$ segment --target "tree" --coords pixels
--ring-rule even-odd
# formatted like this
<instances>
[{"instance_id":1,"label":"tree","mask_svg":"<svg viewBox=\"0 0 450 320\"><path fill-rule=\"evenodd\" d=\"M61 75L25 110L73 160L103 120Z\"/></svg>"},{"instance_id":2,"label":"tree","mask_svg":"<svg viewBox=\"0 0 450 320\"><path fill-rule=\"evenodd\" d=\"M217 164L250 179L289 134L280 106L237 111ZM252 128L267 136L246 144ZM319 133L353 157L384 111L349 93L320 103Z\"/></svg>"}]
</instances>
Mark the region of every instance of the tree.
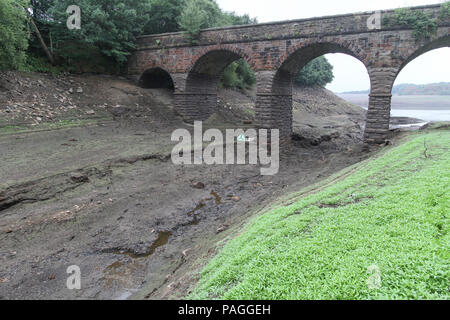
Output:
<instances>
[{"instance_id":1,"label":"tree","mask_svg":"<svg viewBox=\"0 0 450 320\"><path fill-rule=\"evenodd\" d=\"M28 7L28 0L1 0L0 5L0 70L15 69L20 67L24 63L26 56L26 50L28 46L29 31L26 22L26 14L24 8Z\"/></svg>"},{"instance_id":2,"label":"tree","mask_svg":"<svg viewBox=\"0 0 450 320\"><path fill-rule=\"evenodd\" d=\"M205 0L187 0L182 12L178 20L179 26L181 29L187 33L189 41L193 44L195 44L200 33L200 31L205 25L207 18L207 14L200 8L199 3Z\"/></svg>"},{"instance_id":3,"label":"tree","mask_svg":"<svg viewBox=\"0 0 450 320\"><path fill-rule=\"evenodd\" d=\"M230 64L224 71L220 83L220 85L227 88L231 88L248 89L256 83L256 78L253 71L250 66L245 59L240 59Z\"/></svg>"},{"instance_id":4,"label":"tree","mask_svg":"<svg viewBox=\"0 0 450 320\"><path fill-rule=\"evenodd\" d=\"M254 24L258 23L256 18L252 18L247 14L240 16L238 15L234 12L224 12L219 19L216 26L222 26L243 25Z\"/></svg>"},{"instance_id":5,"label":"tree","mask_svg":"<svg viewBox=\"0 0 450 320\"><path fill-rule=\"evenodd\" d=\"M144 34L151 34L173 32L180 31L178 20L181 14L185 4L185 0L150 0L151 7L149 13L149 19L144 29Z\"/></svg>"},{"instance_id":6,"label":"tree","mask_svg":"<svg viewBox=\"0 0 450 320\"><path fill-rule=\"evenodd\" d=\"M298 76L294 82L299 85L310 86L314 86L316 85L324 87L327 84L333 81L334 77L333 72L333 67L324 56L318 57L320 58L315 59L310 62L303 68Z\"/></svg>"},{"instance_id":7,"label":"tree","mask_svg":"<svg viewBox=\"0 0 450 320\"><path fill-rule=\"evenodd\" d=\"M141 34L145 25L149 18L148 13L150 10L150 0L144 0L139 1L131 0L79 0L74 2L81 8L82 14L81 20L82 24L80 30L68 30L66 26L66 21L69 15L65 12L68 6L73 4L74 0L60 0L53 3L48 11L52 21L50 31L52 34L55 49L66 58L76 58L75 54L65 49L77 47L80 50L86 50L90 48L98 49L101 54L114 60L117 64L122 65L127 61L127 57L135 47L136 37Z\"/></svg>"}]
</instances>

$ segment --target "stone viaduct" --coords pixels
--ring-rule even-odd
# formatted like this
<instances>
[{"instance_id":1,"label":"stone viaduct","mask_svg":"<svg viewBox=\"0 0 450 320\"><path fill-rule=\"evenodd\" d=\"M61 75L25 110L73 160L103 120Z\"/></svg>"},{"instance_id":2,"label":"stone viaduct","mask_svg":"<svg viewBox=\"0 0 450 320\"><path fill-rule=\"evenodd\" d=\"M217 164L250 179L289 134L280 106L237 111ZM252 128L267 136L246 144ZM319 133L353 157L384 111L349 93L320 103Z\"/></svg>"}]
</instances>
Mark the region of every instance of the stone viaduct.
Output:
<instances>
[{"instance_id":1,"label":"stone viaduct","mask_svg":"<svg viewBox=\"0 0 450 320\"><path fill-rule=\"evenodd\" d=\"M175 108L185 121L205 120L214 112L217 101L217 84L225 67L237 59L244 58L254 70L257 81L256 119L258 128L280 129L280 136L288 140L292 132L292 80L308 62L320 56L330 53L343 53L353 56L364 64L370 77L371 85L369 104L364 138L367 143L381 143L385 141L389 129L391 98L391 91L395 80L400 71L411 61L423 53L437 48L450 46L450 20L447 15L442 18L440 4L411 8L415 10L422 11L437 19L437 30L429 39L417 40L412 27L388 24L384 21L396 12L391 10L314 18L298 20L202 30L197 42L192 45L184 33L174 33L143 36L138 39L137 49L130 58L128 70L129 75L149 87L173 87L175 96Z\"/></svg>"}]
</instances>

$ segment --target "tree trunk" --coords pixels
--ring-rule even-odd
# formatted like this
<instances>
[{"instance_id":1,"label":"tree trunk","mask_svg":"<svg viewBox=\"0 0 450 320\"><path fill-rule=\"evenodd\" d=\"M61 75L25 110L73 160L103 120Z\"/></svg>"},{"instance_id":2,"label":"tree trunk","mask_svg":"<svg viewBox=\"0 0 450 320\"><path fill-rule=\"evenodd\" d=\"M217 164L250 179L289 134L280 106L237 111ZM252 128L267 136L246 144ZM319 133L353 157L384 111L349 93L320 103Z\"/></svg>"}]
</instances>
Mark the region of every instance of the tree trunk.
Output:
<instances>
[{"instance_id":1,"label":"tree trunk","mask_svg":"<svg viewBox=\"0 0 450 320\"><path fill-rule=\"evenodd\" d=\"M32 17L30 15L30 21L40 42L41 45L51 64L54 65L54 58L52 54L45 43L43 38Z\"/></svg>"}]
</instances>

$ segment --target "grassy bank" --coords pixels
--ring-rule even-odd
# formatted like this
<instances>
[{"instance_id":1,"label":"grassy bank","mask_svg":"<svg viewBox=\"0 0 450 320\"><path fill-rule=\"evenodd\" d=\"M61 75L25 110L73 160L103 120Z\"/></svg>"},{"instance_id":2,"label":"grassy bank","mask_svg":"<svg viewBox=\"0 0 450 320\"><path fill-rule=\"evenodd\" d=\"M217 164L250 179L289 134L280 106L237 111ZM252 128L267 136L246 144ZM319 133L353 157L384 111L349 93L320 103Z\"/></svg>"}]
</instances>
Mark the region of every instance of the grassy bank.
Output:
<instances>
[{"instance_id":1,"label":"grassy bank","mask_svg":"<svg viewBox=\"0 0 450 320\"><path fill-rule=\"evenodd\" d=\"M402 144L384 151L374 158L354 166L346 177L313 193L298 199L291 205L278 207L256 218L246 226L242 233L228 243L203 271L198 285L190 297L196 299L212 298L229 299L449 299L449 281L450 241L448 219L450 211L450 130L442 129L411 134Z\"/></svg>"},{"instance_id":2,"label":"grassy bank","mask_svg":"<svg viewBox=\"0 0 450 320\"><path fill-rule=\"evenodd\" d=\"M50 130L66 129L74 127L86 126L91 125L95 125L106 121L110 121L113 119L104 117L105 118L89 119L80 119L66 120L62 120L55 122L39 123L41 124L33 126L29 125L12 125L0 126L0 135L6 135L13 134L34 132Z\"/></svg>"}]
</instances>

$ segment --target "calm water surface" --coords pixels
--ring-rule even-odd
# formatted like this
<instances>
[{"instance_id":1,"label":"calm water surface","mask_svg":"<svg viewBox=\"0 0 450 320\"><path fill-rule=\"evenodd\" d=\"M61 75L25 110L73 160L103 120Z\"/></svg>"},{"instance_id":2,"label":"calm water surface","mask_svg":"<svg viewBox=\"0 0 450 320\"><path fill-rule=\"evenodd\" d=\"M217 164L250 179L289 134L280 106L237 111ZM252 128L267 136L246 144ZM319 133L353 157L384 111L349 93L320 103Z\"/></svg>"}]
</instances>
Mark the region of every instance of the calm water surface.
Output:
<instances>
[{"instance_id":1,"label":"calm water surface","mask_svg":"<svg viewBox=\"0 0 450 320\"><path fill-rule=\"evenodd\" d=\"M410 117L420 119L427 121L450 121L450 96L400 96L394 95L392 98L392 106L391 115L401 117ZM369 100L368 95L362 94L337 94L342 98L352 103L367 109Z\"/></svg>"}]
</instances>

